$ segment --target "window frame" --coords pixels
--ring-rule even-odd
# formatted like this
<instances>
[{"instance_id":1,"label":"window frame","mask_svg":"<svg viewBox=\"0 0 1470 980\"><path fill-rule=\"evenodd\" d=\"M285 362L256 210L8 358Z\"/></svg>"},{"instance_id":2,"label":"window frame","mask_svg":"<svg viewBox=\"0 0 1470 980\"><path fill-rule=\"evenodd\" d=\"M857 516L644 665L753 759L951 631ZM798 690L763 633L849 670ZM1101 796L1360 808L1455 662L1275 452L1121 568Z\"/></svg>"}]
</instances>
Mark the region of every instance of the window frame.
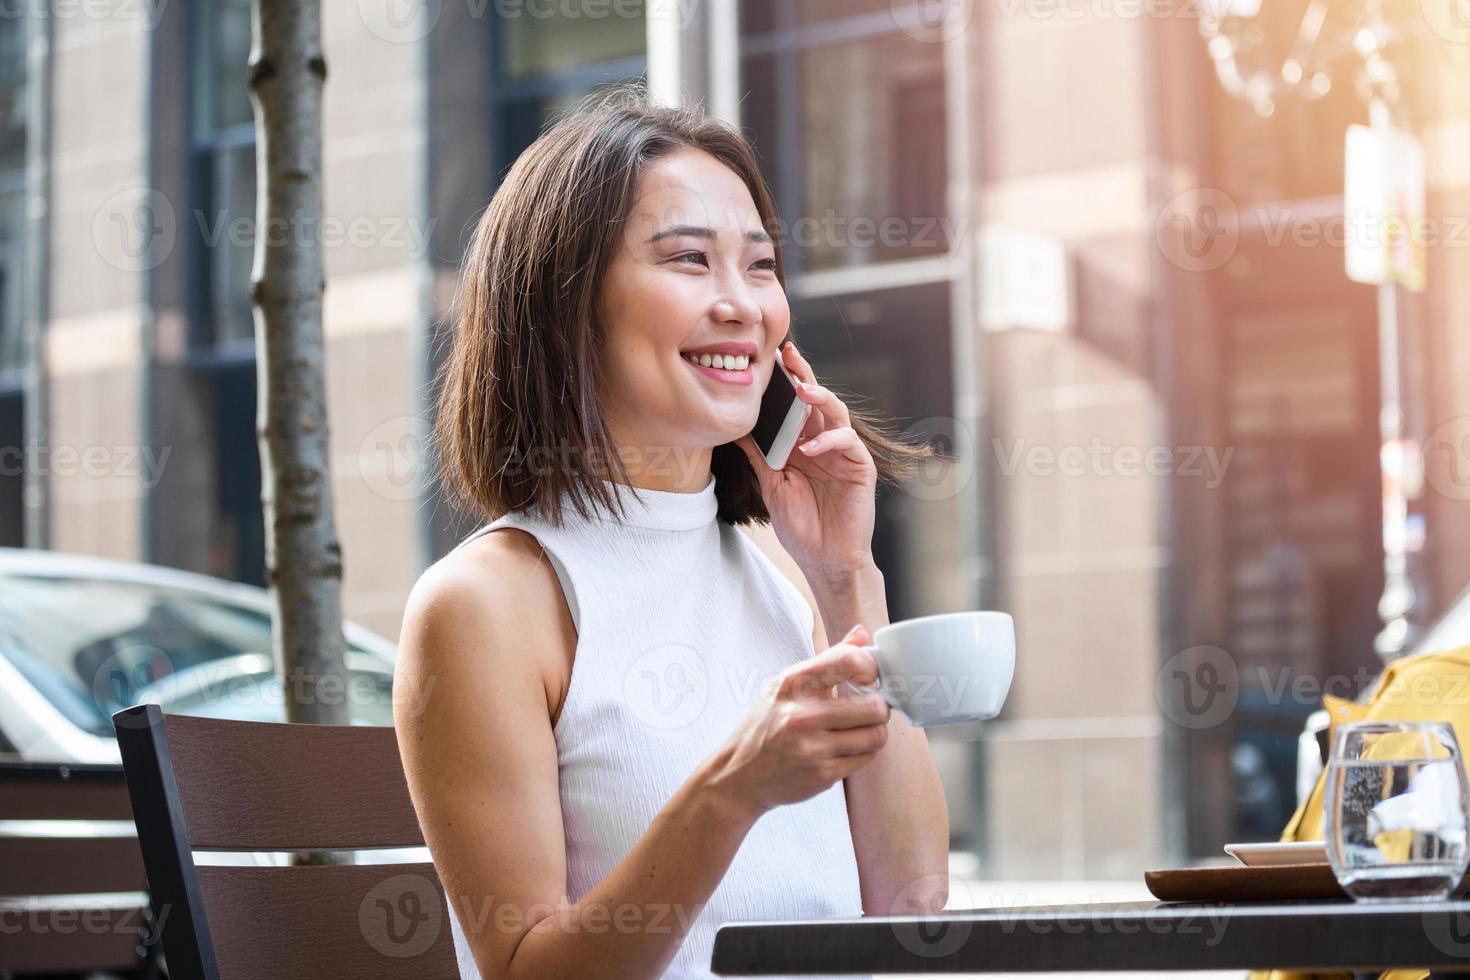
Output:
<instances>
[{"instance_id":1,"label":"window frame","mask_svg":"<svg viewBox=\"0 0 1470 980\"><path fill-rule=\"evenodd\" d=\"M212 33L205 44L199 33L215 24L204 5L186 5L184 34L189 50L186 60L187 90L193 94L185 112L186 191L190 216L211 211L211 169L215 161L225 154L256 146L255 121L241 122L206 130L201 127L198 99L208 97L212 105L213 80L212 63L217 54ZM215 286L210 249L196 237L196 228L191 225L186 234L186 294L188 363L194 366L204 367L252 362L256 357L254 336L223 339L211 297Z\"/></svg>"},{"instance_id":2,"label":"window frame","mask_svg":"<svg viewBox=\"0 0 1470 980\"><path fill-rule=\"evenodd\" d=\"M646 78L648 60L646 42L642 54L589 63L528 78L512 79L507 76L501 53L504 27L498 14L488 18L488 81L491 98L490 153L496 186L526 146L511 146L505 135L510 109L548 96L563 95L602 84Z\"/></svg>"},{"instance_id":3,"label":"window frame","mask_svg":"<svg viewBox=\"0 0 1470 980\"><path fill-rule=\"evenodd\" d=\"M919 24L918 13L908 8L860 13L802 24L797 3L780 0L773 5L776 26L766 31L738 36L738 89L742 103L747 93L745 78L751 61L768 56L774 63L776 91L790 93L799 93L801 55L815 48L902 35L909 23ZM799 215L803 188L801 169L803 150L799 100L792 98L776 102L775 146L770 150L776 173L767 175L780 216ZM787 249L785 256L785 270L790 290L798 292L800 281L807 270L800 249ZM938 255L864 262L853 267L866 270L953 257L953 241ZM945 163L945 183L950 180L948 143L954 136L945 128L945 146L941 156ZM947 117L949 93L942 81L942 103ZM818 276L833 270L817 269L809 272Z\"/></svg>"},{"instance_id":4,"label":"window frame","mask_svg":"<svg viewBox=\"0 0 1470 980\"><path fill-rule=\"evenodd\" d=\"M26 342L24 334L25 280L24 269L26 262L24 207L28 189L28 172L23 168L0 172L0 198L17 197L21 203L22 220L17 230L19 259L15 286L21 297L21 316L17 324L16 349L19 356L13 364L4 357L5 349L0 345L0 396L16 394L24 390Z\"/></svg>"}]
</instances>

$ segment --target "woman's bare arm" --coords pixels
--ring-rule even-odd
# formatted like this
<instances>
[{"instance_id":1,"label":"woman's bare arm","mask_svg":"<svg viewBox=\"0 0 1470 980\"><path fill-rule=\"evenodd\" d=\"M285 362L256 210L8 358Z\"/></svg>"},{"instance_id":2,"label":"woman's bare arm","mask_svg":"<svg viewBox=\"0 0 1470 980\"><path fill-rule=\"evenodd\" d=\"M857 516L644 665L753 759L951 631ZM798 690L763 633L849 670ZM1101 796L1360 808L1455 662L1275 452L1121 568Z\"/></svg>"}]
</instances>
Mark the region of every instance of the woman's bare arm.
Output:
<instances>
[{"instance_id":1,"label":"woman's bare arm","mask_svg":"<svg viewBox=\"0 0 1470 980\"><path fill-rule=\"evenodd\" d=\"M718 754L699 768L665 806L636 846L608 876L574 905L565 895L566 863L546 663L569 652L576 639L557 580L533 538L520 532L492 532L437 564L415 587L406 614L395 686L395 722L410 790L444 886L486 978L588 976L654 978L665 970L760 814L720 786Z\"/></svg>"},{"instance_id":2,"label":"woman's bare arm","mask_svg":"<svg viewBox=\"0 0 1470 980\"><path fill-rule=\"evenodd\" d=\"M945 795L925 732L894 711L888 721L889 743L876 762L845 779L845 791L852 837L859 867L864 913L870 915L938 914L948 902L949 815ZM861 621L871 635L889 622L881 572L874 566L871 576L857 576L848 588L831 588L827 593L826 613L836 621L828 626L821 604L796 562L784 551L770 526L752 525L746 532L810 603L814 614L813 648L821 652L840 640L852 626Z\"/></svg>"}]
</instances>

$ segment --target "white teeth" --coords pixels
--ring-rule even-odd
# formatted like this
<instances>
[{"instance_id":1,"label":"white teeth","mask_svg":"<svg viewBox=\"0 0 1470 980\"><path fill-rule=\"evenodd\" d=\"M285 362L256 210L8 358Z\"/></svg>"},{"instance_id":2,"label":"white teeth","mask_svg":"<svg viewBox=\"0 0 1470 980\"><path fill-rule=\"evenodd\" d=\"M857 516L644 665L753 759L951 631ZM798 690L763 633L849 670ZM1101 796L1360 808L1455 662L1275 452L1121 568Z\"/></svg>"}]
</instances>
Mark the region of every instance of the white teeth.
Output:
<instances>
[{"instance_id":1,"label":"white teeth","mask_svg":"<svg viewBox=\"0 0 1470 980\"><path fill-rule=\"evenodd\" d=\"M706 367L713 367L717 369L737 371L743 371L749 366L750 358L746 355L735 355L707 354L698 355L688 354L682 355L688 360Z\"/></svg>"}]
</instances>

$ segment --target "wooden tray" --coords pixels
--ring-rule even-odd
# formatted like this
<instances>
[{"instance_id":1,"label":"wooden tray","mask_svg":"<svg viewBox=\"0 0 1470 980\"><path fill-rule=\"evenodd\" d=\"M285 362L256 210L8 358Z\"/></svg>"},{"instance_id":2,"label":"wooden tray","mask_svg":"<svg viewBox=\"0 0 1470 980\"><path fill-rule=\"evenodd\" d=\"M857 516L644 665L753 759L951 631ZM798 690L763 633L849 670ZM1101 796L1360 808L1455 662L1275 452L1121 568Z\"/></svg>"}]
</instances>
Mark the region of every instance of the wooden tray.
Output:
<instances>
[{"instance_id":1,"label":"wooden tray","mask_svg":"<svg viewBox=\"0 0 1470 980\"><path fill-rule=\"evenodd\" d=\"M1337 898L1345 897L1329 864L1305 864L1256 867L1236 866L1156 870L1145 873L1145 883L1152 894L1162 901L1227 902Z\"/></svg>"},{"instance_id":2,"label":"wooden tray","mask_svg":"<svg viewBox=\"0 0 1470 980\"><path fill-rule=\"evenodd\" d=\"M1158 870L1145 872L1145 883L1152 894L1161 901L1212 902L1274 901L1346 898L1329 864L1301 864L1257 867L1237 866ZM1463 894L1470 885L1470 875L1466 876L1456 893Z\"/></svg>"}]
</instances>

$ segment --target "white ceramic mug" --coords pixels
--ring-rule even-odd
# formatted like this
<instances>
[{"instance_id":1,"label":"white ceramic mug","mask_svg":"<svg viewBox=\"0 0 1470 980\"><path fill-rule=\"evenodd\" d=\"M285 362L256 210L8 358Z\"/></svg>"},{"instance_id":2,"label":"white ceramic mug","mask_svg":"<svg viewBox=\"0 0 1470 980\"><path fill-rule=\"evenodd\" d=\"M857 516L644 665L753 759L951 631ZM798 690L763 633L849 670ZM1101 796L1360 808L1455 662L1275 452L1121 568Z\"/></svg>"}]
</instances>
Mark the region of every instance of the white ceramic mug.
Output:
<instances>
[{"instance_id":1,"label":"white ceramic mug","mask_svg":"<svg viewBox=\"0 0 1470 980\"><path fill-rule=\"evenodd\" d=\"M1014 620L1008 613L989 611L969 611L933 615L901 621L878 629L866 649L874 656L879 672L877 685L866 688L847 682L854 691L880 693L888 704L918 726L952 724L993 718L1001 710L1013 679L1015 656Z\"/></svg>"}]
</instances>

